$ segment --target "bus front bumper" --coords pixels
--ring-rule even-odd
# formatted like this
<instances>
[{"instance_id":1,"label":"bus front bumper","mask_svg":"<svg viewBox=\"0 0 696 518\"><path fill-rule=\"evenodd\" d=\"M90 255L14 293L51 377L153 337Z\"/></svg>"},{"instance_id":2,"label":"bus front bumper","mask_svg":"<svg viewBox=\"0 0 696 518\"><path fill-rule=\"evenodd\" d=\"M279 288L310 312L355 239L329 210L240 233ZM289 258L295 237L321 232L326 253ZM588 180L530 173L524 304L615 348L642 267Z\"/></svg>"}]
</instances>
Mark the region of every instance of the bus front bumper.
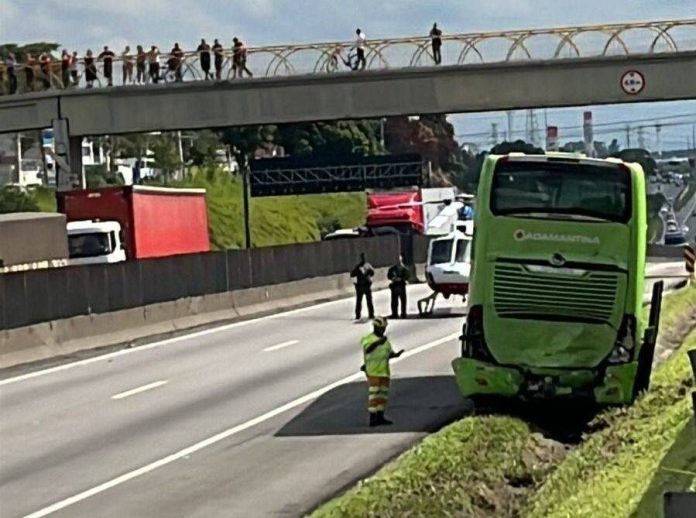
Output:
<instances>
[{"instance_id":1,"label":"bus front bumper","mask_svg":"<svg viewBox=\"0 0 696 518\"><path fill-rule=\"evenodd\" d=\"M529 370L497 365L469 358L457 358L452 363L456 381L462 394L466 397L477 395L495 395L508 397L521 396L548 398L571 396L581 396L590 397L600 404L625 404L632 402L633 385L637 369L637 362L609 366L604 370L604 374L599 383L597 372L592 370L581 370L539 369Z\"/></svg>"}]
</instances>

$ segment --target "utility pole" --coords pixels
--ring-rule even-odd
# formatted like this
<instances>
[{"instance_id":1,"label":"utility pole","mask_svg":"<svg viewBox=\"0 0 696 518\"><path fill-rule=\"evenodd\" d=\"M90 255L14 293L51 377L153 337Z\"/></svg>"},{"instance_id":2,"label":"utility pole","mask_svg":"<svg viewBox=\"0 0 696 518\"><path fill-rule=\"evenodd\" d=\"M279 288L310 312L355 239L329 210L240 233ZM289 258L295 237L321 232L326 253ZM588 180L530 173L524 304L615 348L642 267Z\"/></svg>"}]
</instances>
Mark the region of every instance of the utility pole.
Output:
<instances>
[{"instance_id":1,"label":"utility pole","mask_svg":"<svg viewBox=\"0 0 696 518\"><path fill-rule=\"evenodd\" d=\"M16 133L16 160L17 158L16 167L16 177L12 179L13 182L20 183L21 181L22 150L21 143L21 133Z\"/></svg>"},{"instance_id":2,"label":"utility pole","mask_svg":"<svg viewBox=\"0 0 696 518\"><path fill-rule=\"evenodd\" d=\"M625 129L626 137L626 147L627 149L631 147L631 129L630 125L626 125Z\"/></svg>"},{"instance_id":3,"label":"utility pole","mask_svg":"<svg viewBox=\"0 0 696 518\"><path fill-rule=\"evenodd\" d=\"M509 143L513 141L513 112L511 111L507 111L506 116L507 114L507 132L506 139Z\"/></svg>"},{"instance_id":4,"label":"utility pole","mask_svg":"<svg viewBox=\"0 0 696 518\"><path fill-rule=\"evenodd\" d=\"M646 129L642 126L638 126L638 147L642 149L645 149L645 140L644 129Z\"/></svg>"},{"instance_id":5,"label":"utility pole","mask_svg":"<svg viewBox=\"0 0 696 518\"><path fill-rule=\"evenodd\" d=\"M661 135L662 126L660 123L656 123L655 125L656 139L656 149L658 157L662 157Z\"/></svg>"},{"instance_id":6,"label":"utility pole","mask_svg":"<svg viewBox=\"0 0 696 518\"><path fill-rule=\"evenodd\" d=\"M499 138L498 129L498 123L492 123L491 134L491 141L492 147L496 146L498 143Z\"/></svg>"}]
</instances>

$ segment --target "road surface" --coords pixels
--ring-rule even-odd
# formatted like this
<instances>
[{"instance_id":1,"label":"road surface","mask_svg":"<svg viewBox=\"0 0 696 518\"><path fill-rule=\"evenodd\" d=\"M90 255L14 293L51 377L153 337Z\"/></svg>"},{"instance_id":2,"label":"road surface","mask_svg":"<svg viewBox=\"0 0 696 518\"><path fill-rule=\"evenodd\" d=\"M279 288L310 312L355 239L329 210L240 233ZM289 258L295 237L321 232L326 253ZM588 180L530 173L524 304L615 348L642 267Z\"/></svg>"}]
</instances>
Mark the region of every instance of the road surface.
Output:
<instances>
[{"instance_id":1,"label":"road surface","mask_svg":"<svg viewBox=\"0 0 696 518\"><path fill-rule=\"evenodd\" d=\"M408 354L395 366L390 415L397 424L377 430L366 427L366 390L358 368L361 363L359 340L370 326L351 323L352 301L345 300L202 332L143 348L136 348L0 381L0 517L25 516L106 517L143 516L299 516L416 442L425 433L462 414L466 407L450 375L450 360L457 355L464 307L440 319L393 321L388 331L396 347L404 347ZM387 293L381 292L375 298L377 308L388 308ZM413 290L425 295L424 286Z\"/></svg>"},{"instance_id":2,"label":"road surface","mask_svg":"<svg viewBox=\"0 0 696 518\"><path fill-rule=\"evenodd\" d=\"M460 396L451 375L450 361L459 354L458 339L464 315L462 304L440 301L439 317L391 322L389 332L395 346L408 351L395 365L389 414L396 425L372 430L366 426L366 388L358 368L362 360L358 341L370 326L351 322L352 300L343 300L185 335L160 342L34 371L0 373L0 516L126 517L299 516L375 470L426 434L471 410ZM652 265L652 275L677 273L678 265ZM426 295L426 287L412 287L409 306L415 309L416 295ZM380 292L375 298L377 308L388 308L388 293Z\"/></svg>"}]
</instances>

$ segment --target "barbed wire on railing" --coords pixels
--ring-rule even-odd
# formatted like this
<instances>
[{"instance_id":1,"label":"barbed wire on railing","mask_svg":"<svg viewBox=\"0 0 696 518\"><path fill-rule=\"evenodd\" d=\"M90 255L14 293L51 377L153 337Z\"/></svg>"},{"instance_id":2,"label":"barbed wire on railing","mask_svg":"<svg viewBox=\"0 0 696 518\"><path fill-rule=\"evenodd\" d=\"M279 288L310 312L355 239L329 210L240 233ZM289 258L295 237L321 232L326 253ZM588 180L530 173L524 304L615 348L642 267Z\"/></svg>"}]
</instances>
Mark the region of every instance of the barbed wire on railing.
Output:
<instances>
[{"instance_id":1,"label":"barbed wire on railing","mask_svg":"<svg viewBox=\"0 0 696 518\"><path fill-rule=\"evenodd\" d=\"M503 62L517 60L546 60L614 55L648 54L696 50L696 18L665 21L564 27L558 28L485 32L442 35L442 65ZM226 49L219 67L214 67L212 49L208 62L213 70L210 76L225 80L238 78L248 62L255 76L266 77L306 74L328 74L357 69L354 42L338 41L334 42L248 47L242 55ZM365 42L366 70L434 65L434 56L430 37L409 37L388 39L372 39ZM76 78L65 74L58 59L47 65L37 62L31 65L19 64L15 67L16 91L22 93L46 88L73 88L85 86L85 63L83 58L78 61L80 72ZM166 54L157 57L158 71L149 73L149 54L145 53L146 74L140 84L159 82L199 81L207 78L199 51L185 53L177 60ZM135 68L137 55L124 57L114 56L112 68L112 80L120 76L123 84L135 84L134 75L124 73L125 67ZM104 86L112 82L105 74L104 62L95 59L96 69L95 87ZM0 93L10 93L9 70L0 62Z\"/></svg>"}]
</instances>

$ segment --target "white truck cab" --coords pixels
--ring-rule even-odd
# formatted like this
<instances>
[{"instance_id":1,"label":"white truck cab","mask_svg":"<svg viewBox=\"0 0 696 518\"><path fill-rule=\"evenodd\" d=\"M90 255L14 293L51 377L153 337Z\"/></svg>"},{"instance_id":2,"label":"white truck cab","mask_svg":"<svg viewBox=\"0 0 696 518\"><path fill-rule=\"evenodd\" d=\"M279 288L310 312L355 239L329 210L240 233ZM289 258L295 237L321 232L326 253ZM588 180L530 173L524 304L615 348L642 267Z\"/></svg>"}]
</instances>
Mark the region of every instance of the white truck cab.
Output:
<instances>
[{"instance_id":1,"label":"white truck cab","mask_svg":"<svg viewBox=\"0 0 696 518\"><path fill-rule=\"evenodd\" d=\"M84 221L76 221L67 223L67 228L69 252L69 265L77 265L115 263L126 261L126 253L123 241L121 225L115 221L100 221L86 220Z\"/></svg>"}]
</instances>

